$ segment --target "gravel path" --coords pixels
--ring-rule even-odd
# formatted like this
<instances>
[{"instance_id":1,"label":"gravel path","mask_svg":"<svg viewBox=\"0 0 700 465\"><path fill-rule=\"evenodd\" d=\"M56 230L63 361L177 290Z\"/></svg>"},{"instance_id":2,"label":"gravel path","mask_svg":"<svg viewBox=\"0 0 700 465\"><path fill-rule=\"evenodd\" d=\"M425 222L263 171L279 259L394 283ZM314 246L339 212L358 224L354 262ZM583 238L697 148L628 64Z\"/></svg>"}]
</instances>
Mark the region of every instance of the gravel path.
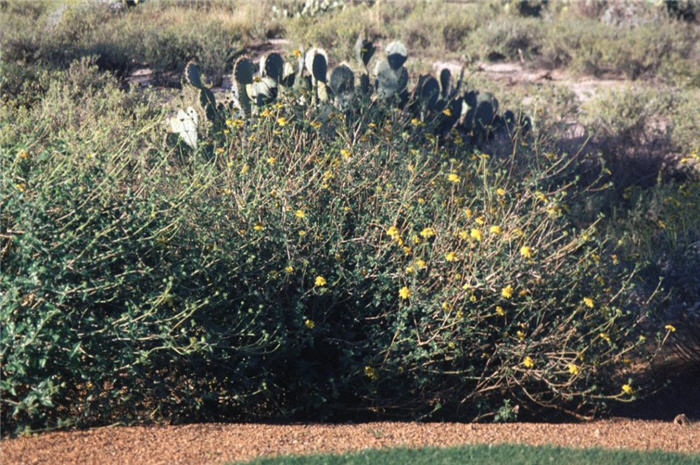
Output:
<instances>
[{"instance_id":1,"label":"gravel path","mask_svg":"<svg viewBox=\"0 0 700 465\"><path fill-rule=\"evenodd\" d=\"M388 422L336 425L197 424L180 426L128 427L108 427L76 432L58 432L1 441L0 461L3 465L22 464L169 465L205 465L246 460L264 455L336 452L395 446L447 446L471 443L523 443L535 445L549 444L562 446L620 448L642 450L661 450L700 455L700 423L680 425L671 422L628 420L607 420L574 424L514 423L510 424L408 423L392 423Z\"/></svg>"}]
</instances>

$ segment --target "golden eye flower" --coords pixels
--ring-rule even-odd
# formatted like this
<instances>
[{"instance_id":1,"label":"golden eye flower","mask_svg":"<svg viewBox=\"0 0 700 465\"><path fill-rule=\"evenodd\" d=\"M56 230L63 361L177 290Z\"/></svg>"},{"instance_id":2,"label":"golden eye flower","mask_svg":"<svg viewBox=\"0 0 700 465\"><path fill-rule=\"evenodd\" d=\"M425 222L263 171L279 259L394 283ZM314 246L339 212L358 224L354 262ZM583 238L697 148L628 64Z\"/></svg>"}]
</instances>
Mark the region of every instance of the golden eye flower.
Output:
<instances>
[{"instance_id":1,"label":"golden eye flower","mask_svg":"<svg viewBox=\"0 0 700 465\"><path fill-rule=\"evenodd\" d=\"M611 340L609 336L605 333L601 333L600 332L599 337L604 340L610 344L611 342Z\"/></svg>"},{"instance_id":2,"label":"golden eye flower","mask_svg":"<svg viewBox=\"0 0 700 465\"><path fill-rule=\"evenodd\" d=\"M580 370L580 368L576 365L572 363L569 363L567 367L570 374L575 375L579 374Z\"/></svg>"},{"instance_id":3,"label":"golden eye flower","mask_svg":"<svg viewBox=\"0 0 700 465\"><path fill-rule=\"evenodd\" d=\"M589 297L584 297L583 300L583 302L586 307L593 308L594 306L594 301Z\"/></svg>"},{"instance_id":4,"label":"golden eye flower","mask_svg":"<svg viewBox=\"0 0 700 465\"><path fill-rule=\"evenodd\" d=\"M470 219L473 213L471 209L470 208L466 208L468 209L465 209L465 216Z\"/></svg>"},{"instance_id":5,"label":"golden eye flower","mask_svg":"<svg viewBox=\"0 0 700 465\"><path fill-rule=\"evenodd\" d=\"M255 224L253 227L254 230L257 231L263 231L265 228L263 224L258 222L259 223L255 223Z\"/></svg>"},{"instance_id":6,"label":"golden eye flower","mask_svg":"<svg viewBox=\"0 0 700 465\"><path fill-rule=\"evenodd\" d=\"M520 255L526 258L531 258L532 256L532 249L528 246L522 246L520 249Z\"/></svg>"},{"instance_id":7,"label":"golden eye flower","mask_svg":"<svg viewBox=\"0 0 700 465\"><path fill-rule=\"evenodd\" d=\"M274 164L276 161L275 157L268 157L266 160L268 164Z\"/></svg>"},{"instance_id":8,"label":"golden eye flower","mask_svg":"<svg viewBox=\"0 0 700 465\"><path fill-rule=\"evenodd\" d=\"M306 319L304 323L307 328L309 329L313 329L315 326L315 322L309 319Z\"/></svg>"},{"instance_id":9,"label":"golden eye flower","mask_svg":"<svg viewBox=\"0 0 700 465\"><path fill-rule=\"evenodd\" d=\"M417 118L413 118L411 121L411 124L416 127L417 127L423 124L421 120Z\"/></svg>"},{"instance_id":10,"label":"golden eye flower","mask_svg":"<svg viewBox=\"0 0 700 465\"><path fill-rule=\"evenodd\" d=\"M463 230L462 230L458 232L458 237L463 240L465 240L468 238L468 234L467 231Z\"/></svg>"},{"instance_id":11,"label":"golden eye flower","mask_svg":"<svg viewBox=\"0 0 700 465\"><path fill-rule=\"evenodd\" d=\"M495 225L490 227L489 232L492 234L496 234L496 235L501 233L501 229L500 226Z\"/></svg>"},{"instance_id":12,"label":"golden eye flower","mask_svg":"<svg viewBox=\"0 0 700 465\"><path fill-rule=\"evenodd\" d=\"M499 196L503 196L507 193L506 192L503 188L499 188L496 190L496 194Z\"/></svg>"},{"instance_id":13,"label":"golden eye flower","mask_svg":"<svg viewBox=\"0 0 700 465\"><path fill-rule=\"evenodd\" d=\"M522 362L523 366L524 366L529 369L530 368L534 367L534 363L533 359L529 356L525 356Z\"/></svg>"},{"instance_id":14,"label":"golden eye flower","mask_svg":"<svg viewBox=\"0 0 700 465\"><path fill-rule=\"evenodd\" d=\"M442 112L445 116L451 116L452 114L451 110L449 108L445 108Z\"/></svg>"},{"instance_id":15,"label":"golden eye flower","mask_svg":"<svg viewBox=\"0 0 700 465\"><path fill-rule=\"evenodd\" d=\"M452 183L459 183L460 181L460 177L455 173L449 173L447 176L447 180Z\"/></svg>"},{"instance_id":16,"label":"golden eye flower","mask_svg":"<svg viewBox=\"0 0 700 465\"><path fill-rule=\"evenodd\" d=\"M634 390L632 386L628 384L624 384L621 388L623 393L629 395L633 394Z\"/></svg>"},{"instance_id":17,"label":"golden eye flower","mask_svg":"<svg viewBox=\"0 0 700 465\"><path fill-rule=\"evenodd\" d=\"M278 117L280 118L277 118L277 124L282 127L286 125L287 123L287 122L286 118L282 117Z\"/></svg>"},{"instance_id":18,"label":"golden eye flower","mask_svg":"<svg viewBox=\"0 0 700 465\"><path fill-rule=\"evenodd\" d=\"M420 232L420 236L426 239L427 239L436 235L432 227L426 227Z\"/></svg>"},{"instance_id":19,"label":"golden eye flower","mask_svg":"<svg viewBox=\"0 0 700 465\"><path fill-rule=\"evenodd\" d=\"M674 326L670 324L667 324L663 327L669 332L675 332L676 330L676 328Z\"/></svg>"},{"instance_id":20,"label":"golden eye flower","mask_svg":"<svg viewBox=\"0 0 700 465\"><path fill-rule=\"evenodd\" d=\"M485 221L483 217L484 216L480 216L476 218L475 217L475 222L480 225L482 225L486 222Z\"/></svg>"},{"instance_id":21,"label":"golden eye flower","mask_svg":"<svg viewBox=\"0 0 700 465\"><path fill-rule=\"evenodd\" d=\"M472 228L470 232L470 237L478 241L481 241L482 239L482 234L480 230L478 229Z\"/></svg>"},{"instance_id":22,"label":"golden eye flower","mask_svg":"<svg viewBox=\"0 0 700 465\"><path fill-rule=\"evenodd\" d=\"M410 298L411 296L411 292L409 288L405 286L399 290L399 297L404 300Z\"/></svg>"},{"instance_id":23,"label":"golden eye flower","mask_svg":"<svg viewBox=\"0 0 700 465\"><path fill-rule=\"evenodd\" d=\"M522 330L518 330L516 333L516 334L520 340L525 338L525 334Z\"/></svg>"},{"instance_id":24,"label":"golden eye flower","mask_svg":"<svg viewBox=\"0 0 700 465\"><path fill-rule=\"evenodd\" d=\"M405 267L405 272L409 274L415 273L414 272L415 270L413 266L409 265Z\"/></svg>"},{"instance_id":25,"label":"golden eye flower","mask_svg":"<svg viewBox=\"0 0 700 465\"><path fill-rule=\"evenodd\" d=\"M398 229L396 226L392 226L388 228L387 233L392 239L396 239L400 234Z\"/></svg>"},{"instance_id":26,"label":"golden eye flower","mask_svg":"<svg viewBox=\"0 0 700 465\"><path fill-rule=\"evenodd\" d=\"M315 129L319 129L322 125L322 123L317 121L314 121L310 123L313 128Z\"/></svg>"},{"instance_id":27,"label":"golden eye flower","mask_svg":"<svg viewBox=\"0 0 700 465\"><path fill-rule=\"evenodd\" d=\"M415 261L415 264L418 269L425 269L427 265L425 261L421 259L419 259Z\"/></svg>"},{"instance_id":28,"label":"golden eye flower","mask_svg":"<svg viewBox=\"0 0 700 465\"><path fill-rule=\"evenodd\" d=\"M513 293L513 289L511 285L508 285L501 290L501 296L507 299L511 298Z\"/></svg>"},{"instance_id":29,"label":"golden eye flower","mask_svg":"<svg viewBox=\"0 0 700 465\"><path fill-rule=\"evenodd\" d=\"M364 369L365 376L366 376L370 379L374 380L378 379L378 376L375 369L373 367L369 366L365 366Z\"/></svg>"},{"instance_id":30,"label":"golden eye flower","mask_svg":"<svg viewBox=\"0 0 700 465\"><path fill-rule=\"evenodd\" d=\"M457 260L457 256L456 253L451 251L451 252L446 253L445 258L446 261L449 262L453 262Z\"/></svg>"},{"instance_id":31,"label":"golden eye flower","mask_svg":"<svg viewBox=\"0 0 700 465\"><path fill-rule=\"evenodd\" d=\"M326 285L327 283L326 279L322 276L317 276L314 282L315 286L320 287L322 287Z\"/></svg>"},{"instance_id":32,"label":"golden eye flower","mask_svg":"<svg viewBox=\"0 0 700 465\"><path fill-rule=\"evenodd\" d=\"M297 49L296 49L292 51L292 53L293 55L298 58L301 57L301 50Z\"/></svg>"},{"instance_id":33,"label":"golden eye flower","mask_svg":"<svg viewBox=\"0 0 700 465\"><path fill-rule=\"evenodd\" d=\"M290 265L289 265L284 268L284 270L287 274L288 272L288 274L293 272L294 270L294 268Z\"/></svg>"},{"instance_id":34,"label":"golden eye flower","mask_svg":"<svg viewBox=\"0 0 700 465\"><path fill-rule=\"evenodd\" d=\"M240 171L241 176L242 175L245 175L249 170L249 165L245 164L246 165L243 165Z\"/></svg>"},{"instance_id":35,"label":"golden eye flower","mask_svg":"<svg viewBox=\"0 0 700 465\"><path fill-rule=\"evenodd\" d=\"M503 308L500 306L496 306L496 310L495 308L496 314L498 314L500 316L505 316L505 312Z\"/></svg>"},{"instance_id":36,"label":"golden eye flower","mask_svg":"<svg viewBox=\"0 0 700 465\"><path fill-rule=\"evenodd\" d=\"M306 217L306 215L304 211L302 210L296 210L295 212L295 216L298 218L302 219Z\"/></svg>"},{"instance_id":37,"label":"golden eye flower","mask_svg":"<svg viewBox=\"0 0 700 465\"><path fill-rule=\"evenodd\" d=\"M346 159L349 159L351 155L350 151L349 151L346 149L341 149L340 152L341 156Z\"/></svg>"}]
</instances>

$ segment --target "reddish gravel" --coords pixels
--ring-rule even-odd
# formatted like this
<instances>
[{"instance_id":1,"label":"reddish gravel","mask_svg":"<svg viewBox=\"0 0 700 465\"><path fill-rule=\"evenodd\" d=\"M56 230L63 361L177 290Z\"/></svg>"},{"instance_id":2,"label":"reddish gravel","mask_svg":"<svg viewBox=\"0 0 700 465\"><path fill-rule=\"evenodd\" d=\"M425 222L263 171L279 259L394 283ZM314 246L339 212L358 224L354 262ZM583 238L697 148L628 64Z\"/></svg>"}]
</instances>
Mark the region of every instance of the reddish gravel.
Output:
<instances>
[{"instance_id":1,"label":"reddish gravel","mask_svg":"<svg viewBox=\"0 0 700 465\"><path fill-rule=\"evenodd\" d=\"M546 444L577 447L596 447L670 451L700 455L700 423L680 425L669 422L630 420L608 420L573 424L517 423L513 424L393 423L386 422L339 425L195 424L182 426L126 427L105 427L84 431L47 433L38 436L4 440L0 443L2 450L0 461L3 465L22 464L131 465L204 465L246 460L265 455L340 452L369 448L437 446L484 443L522 443L536 445Z\"/></svg>"}]
</instances>

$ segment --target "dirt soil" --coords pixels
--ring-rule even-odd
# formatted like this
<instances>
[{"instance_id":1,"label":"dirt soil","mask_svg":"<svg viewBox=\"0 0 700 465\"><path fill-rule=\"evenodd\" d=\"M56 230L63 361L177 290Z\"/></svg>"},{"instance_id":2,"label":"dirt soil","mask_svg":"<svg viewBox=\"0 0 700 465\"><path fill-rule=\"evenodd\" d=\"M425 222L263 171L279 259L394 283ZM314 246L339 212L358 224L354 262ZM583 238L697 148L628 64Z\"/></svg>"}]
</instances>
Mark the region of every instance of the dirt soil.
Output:
<instances>
[{"instance_id":1,"label":"dirt soil","mask_svg":"<svg viewBox=\"0 0 700 465\"><path fill-rule=\"evenodd\" d=\"M582 448L595 447L643 450L660 450L700 455L700 423L683 423L616 419L584 423L522 423L500 424L444 423L395 423L385 422L335 425L205 424L145 427L106 427L74 432L58 432L1 441L0 461L4 465L26 464L127 465L133 464L146 465L211 465L248 460L262 456L354 451L370 448L440 446L475 444L519 443L537 445L547 444Z\"/></svg>"}]
</instances>

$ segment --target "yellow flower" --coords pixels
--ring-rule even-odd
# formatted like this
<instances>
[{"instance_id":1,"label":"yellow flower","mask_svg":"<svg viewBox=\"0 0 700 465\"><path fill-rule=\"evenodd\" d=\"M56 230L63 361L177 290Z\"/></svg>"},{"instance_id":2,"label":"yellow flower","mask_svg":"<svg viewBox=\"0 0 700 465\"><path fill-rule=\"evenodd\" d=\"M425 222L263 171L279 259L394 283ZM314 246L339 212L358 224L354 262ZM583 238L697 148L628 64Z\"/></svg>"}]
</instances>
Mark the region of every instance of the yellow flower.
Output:
<instances>
[{"instance_id":1,"label":"yellow flower","mask_svg":"<svg viewBox=\"0 0 700 465\"><path fill-rule=\"evenodd\" d=\"M223 154L225 151L225 149L221 147L219 147L215 149L215 152L218 154Z\"/></svg>"},{"instance_id":2,"label":"yellow flower","mask_svg":"<svg viewBox=\"0 0 700 465\"><path fill-rule=\"evenodd\" d=\"M611 343L610 337L605 333L601 333L600 332L599 337L609 343Z\"/></svg>"},{"instance_id":3,"label":"yellow flower","mask_svg":"<svg viewBox=\"0 0 700 465\"><path fill-rule=\"evenodd\" d=\"M315 286L320 287L322 287L326 285L327 283L326 279L322 276L317 276L314 282Z\"/></svg>"},{"instance_id":4,"label":"yellow flower","mask_svg":"<svg viewBox=\"0 0 700 465\"><path fill-rule=\"evenodd\" d=\"M413 266L410 265L405 267L405 272L409 274L415 273L414 272L415 270Z\"/></svg>"},{"instance_id":5,"label":"yellow flower","mask_svg":"<svg viewBox=\"0 0 700 465\"><path fill-rule=\"evenodd\" d=\"M427 239L436 235L432 227L426 227L420 232L420 236L426 239Z\"/></svg>"},{"instance_id":6,"label":"yellow flower","mask_svg":"<svg viewBox=\"0 0 700 465\"><path fill-rule=\"evenodd\" d=\"M579 374L580 370L580 368L576 365L572 363L569 363L567 367L570 374L575 375Z\"/></svg>"},{"instance_id":7,"label":"yellow flower","mask_svg":"<svg viewBox=\"0 0 700 465\"><path fill-rule=\"evenodd\" d=\"M468 238L468 233L464 230L462 230L458 232L458 235L460 239L465 240Z\"/></svg>"},{"instance_id":8,"label":"yellow flower","mask_svg":"<svg viewBox=\"0 0 700 465\"><path fill-rule=\"evenodd\" d=\"M288 274L293 272L294 270L294 268L290 265L289 265L284 268L284 270L287 274L288 272Z\"/></svg>"},{"instance_id":9,"label":"yellow flower","mask_svg":"<svg viewBox=\"0 0 700 465\"><path fill-rule=\"evenodd\" d=\"M512 297L513 289L511 285L508 285L501 290L501 296L507 299Z\"/></svg>"},{"instance_id":10,"label":"yellow flower","mask_svg":"<svg viewBox=\"0 0 700 465\"><path fill-rule=\"evenodd\" d=\"M449 311L451 308L452 307L451 304L445 301L446 302L442 302L441 307L445 312Z\"/></svg>"},{"instance_id":11,"label":"yellow flower","mask_svg":"<svg viewBox=\"0 0 700 465\"><path fill-rule=\"evenodd\" d=\"M375 381L378 377L376 371L373 367L369 366L365 366L364 369L365 376Z\"/></svg>"},{"instance_id":12,"label":"yellow flower","mask_svg":"<svg viewBox=\"0 0 700 465\"><path fill-rule=\"evenodd\" d=\"M540 191L536 191L535 193L535 197L539 200L541 201L545 201L546 200L546 196L541 192Z\"/></svg>"},{"instance_id":13,"label":"yellow flower","mask_svg":"<svg viewBox=\"0 0 700 465\"><path fill-rule=\"evenodd\" d=\"M452 183L459 183L460 181L460 177L455 173L449 173L447 176L447 180Z\"/></svg>"},{"instance_id":14,"label":"yellow flower","mask_svg":"<svg viewBox=\"0 0 700 465\"><path fill-rule=\"evenodd\" d=\"M667 324L663 327L669 332L675 332L676 330L676 328L674 326L670 324Z\"/></svg>"},{"instance_id":15,"label":"yellow flower","mask_svg":"<svg viewBox=\"0 0 700 465\"><path fill-rule=\"evenodd\" d=\"M26 188L25 184L21 183L17 183L19 184L15 184L15 188L20 192L25 192Z\"/></svg>"},{"instance_id":16,"label":"yellow flower","mask_svg":"<svg viewBox=\"0 0 700 465\"><path fill-rule=\"evenodd\" d=\"M593 308L594 306L594 301L589 297L584 297L583 300L584 305L590 308Z\"/></svg>"},{"instance_id":17,"label":"yellow flower","mask_svg":"<svg viewBox=\"0 0 700 465\"><path fill-rule=\"evenodd\" d=\"M482 239L482 234L480 230L478 229L472 228L470 232L470 237L478 241L481 241Z\"/></svg>"},{"instance_id":18,"label":"yellow flower","mask_svg":"<svg viewBox=\"0 0 700 465\"><path fill-rule=\"evenodd\" d=\"M452 252L448 252L445 256L445 260L449 262L453 262L457 260L457 256L456 253L451 251Z\"/></svg>"},{"instance_id":19,"label":"yellow flower","mask_svg":"<svg viewBox=\"0 0 700 465\"><path fill-rule=\"evenodd\" d=\"M465 216L470 219L473 213L471 209L467 208L466 210L465 208Z\"/></svg>"},{"instance_id":20,"label":"yellow flower","mask_svg":"<svg viewBox=\"0 0 700 465\"><path fill-rule=\"evenodd\" d=\"M525 334L522 330L518 330L516 333L516 335L519 337L517 338L523 339L525 338Z\"/></svg>"},{"instance_id":21,"label":"yellow flower","mask_svg":"<svg viewBox=\"0 0 700 465\"><path fill-rule=\"evenodd\" d=\"M451 110L449 108L445 108L442 112L445 116L449 116L448 117L452 115Z\"/></svg>"},{"instance_id":22,"label":"yellow flower","mask_svg":"<svg viewBox=\"0 0 700 465\"><path fill-rule=\"evenodd\" d=\"M351 155L351 153L346 149L341 149L340 152L341 156L346 159L349 159Z\"/></svg>"},{"instance_id":23,"label":"yellow flower","mask_svg":"<svg viewBox=\"0 0 700 465\"><path fill-rule=\"evenodd\" d=\"M505 312L504 309L500 306L496 306L496 310L495 308L496 313L500 316L505 316Z\"/></svg>"},{"instance_id":24,"label":"yellow flower","mask_svg":"<svg viewBox=\"0 0 700 465\"><path fill-rule=\"evenodd\" d=\"M396 239L398 238L400 234L398 229L396 226L392 226L388 228L387 233L392 239Z\"/></svg>"},{"instance_id":25,"label":"yellow flower","mask_svg":"<svg viewBox=\"0 0 700 465\"><path fill-rule=\"evenodd\" d=\"M399 297L402 299L407 299L411 297L411 292L409 288L405 286L399 290Z\"/></svg>"},{"instance_id":26,"label":"yellow flower","mask_svg":"<svg viewBox=\"0 0 700 465\"><path fill-rule=\"evenodd\" d=\"M25 149L22 149L18 151L17 156L18 158L23 159L28 159L30 155L29 154Z\"/></svg>"},{"instance_id":27,"label":"yellow flower","mask_svg":"<svg viewBox=\"0 0 700 465\"><path fill-rule=\"evenodd\" d=\"M298 58L301 57L302 53L300 49L296 49L292 51L292 53L293 55Z\"/></svg>"},{"instance_id":28,"label":"yellow flower","mask_svg":"<svg viewBox=\"0 0 700 465\"><path fill-rule=\"evenodd\" d=\"M241 176L242 175L245 175L249 170L249 165L245 164L246 165L243 165L240 171Z\"/></svg>"},{"instance_id":29,"label":"yellow flower","mask_svg":"<svg viewBox=\"0 0 700 465\"><path fill-rule=\"evenodd\" d=\"M310 123L313 128L316 129L320 128L322 125L322 123L317 121L314 121Z\"/></svg>"},{"instance_id":30,"label":"yellow flower","mask_svg":"<svg viewBox=\"0 0 700 465\"><path fill-rule=\"evenodd\" d=\"M295 216L298 218L302 219L306 217L306 215L304 211L302 210L296 210L295 212Z\"/></svg>"},{"instance_id":31,"label":"yellow flower","mask_svg":"<svg viewBox=\"0 0 700 465\"><path fill-rule=\"evenodd\" d=\"M520 255L526 258L531 258L532 256L532 249L528 246L522 246L520 249Z\"/></svg>"},{"instance_id":32,"label":"yellow flower","mask_svg":"<svg viewBox=\"0 0 700 465\"><path fill-rule=\"evenodd\" d=\"M456 318L458 319L462 319L464 316L463 312L460 310L458 310L455 315Z\"/></svg>"},{"instance_id":33,"label":"yellow flower","mask_svg":"<svg viewBox=\"0 0 700 465\"><path fill-rule=\"evenodd\" d=\"M255 223L255 224L253 227L254 230L257 231L262 231L265 229L264 225L258 222L259 223Z\"/></svg>"},{"instance_id":34,"label":"yellow flower","mask_svg":"<svg viewBox=\"0 0 700 465\"><path fill-rule=\"evenodd\" d=\"M425 269L427 265L425 261L421 259L419 259L415 261L415 264L418 269Z\"/></svg>"},{"instance_id":35,"label":"yellow flower","mask_svg":"<svg viewBox=\"0 0 700 465\"><path fill-rule=\"evenodd\" d=\"M407 246L403 246L403 252L405 255L409 255L411 252L411 248Z\"/></svg>"},{"instance_id":36,"label":"yellow flower","mask_svg":"<svg viewBox=\"0 0 700 465\"><path fill-rule=\"evenodd\" d=\"M302 237L306 235L306 231L304 230L299 230L298 233L299 236Z\"/></svg>"},{"instance_id":37,"label":"yellow flower","mask_svg":"<svg viewBox=\"0 0 700 465\"><path fill-rule=\"evenodd\" d=\"M632 386L628 384L624 384L621 388L623 393L629 395L633 394L634 390Z\"/></svg>"},{"instance_id":38,"label":"yellow flower","mask_svg":"<svg viewBox=\"0 0 700 465\"><path fill-rule=\"evenodd\" d=\"M495 225L490 227L489 232L492 234L499 234L501 233L501 229L500 226Z\"/></svg>"},{"instance_id":39,"label":"yellow flower","mask_svg":"<svg viewBox=\"0 0 700 465\"><path fill-rule=\"evenodd\" d=\"M268 157L266 160L268 164L274 164L276 160L275 157Z\"/></svg>"},{"instance_id":40,"label":"yellow flower","mask_svg":"<svg viewBox=\"0 0 700 465\"><path fill-rule=\"evenodd\" d=\"M477 301L477 297L474 294L470 295L469 300L469 301L473 303Z\"/></svg>"},{"instance_id":41,"label":"yellow flower","mask_svg":"<svg viewBox=\"0 0 700 465\"><path fill-rule=\"evenodd\" d=\"M309 319L306 319L304 323L307 328L312 329L315 327L315 322Z\"/></svg>"},{"instance_id":42,"label":"yellow flower","mask_svg":"<svg viewBox=\"0 0 700 465\"><path fill-rule=\"evenodd\" d=\"M286 118L282 117L280 117L277 119L277 123L278 125L283 127L284 126L288 123L287 122Z\"/></svg>"},{"instance_id":43,"label":"yellow flower","mask_svg":"<svg viewBox=\"0 0 700 465\"><path fill-rule=\"evenodd\" d=\"M499 188L496 190L496 194L499 196L503 196L507 193L506 192L503 188Z\"/></svg>"},{"instance_id":44,"label":"yellow flower","mask_svg":"<svg viewBox=\"0 0 700 465\"><path fill-rule=\"evenodd\" d=\"M524 366L529 369L530 368L534 367L534 363L533 359L529 356L525 356L522 362L523 366Z\"/></svg>"},{"instance_id":45,"label":"yellow flower","mask_svg":"<svg viewBox=\"0 0 700 465\"><path fill-rule=\"evenodd\" d=\"M416 118L414 118L411 120L411 124L416 127L421 125L423 124L420 119Z\"/></svg>"},{"instance_id":46,"label":"yellow flower","mask_svg":"<svg viewBox=\"0 0 700 465\"><path fill-rule=\"evenodd\" d=\"M480 216L476 218L475 217L475 222L480 225L482 225L486 222L485 221L483 217L484 216Z\"/></svg>"}]
</instances>

